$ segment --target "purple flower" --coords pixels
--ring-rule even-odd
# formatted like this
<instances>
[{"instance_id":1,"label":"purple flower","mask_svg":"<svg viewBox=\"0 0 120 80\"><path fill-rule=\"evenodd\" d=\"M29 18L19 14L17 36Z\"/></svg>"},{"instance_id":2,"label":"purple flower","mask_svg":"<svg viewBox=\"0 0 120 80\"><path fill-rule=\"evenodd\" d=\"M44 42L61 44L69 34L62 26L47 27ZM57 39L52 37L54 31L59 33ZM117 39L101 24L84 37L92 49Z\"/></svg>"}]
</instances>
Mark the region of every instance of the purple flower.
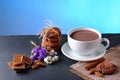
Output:
<instances>
[{"instance_id":1,"label":"purple flower","mask_svg":"<svg viewBox=\"0 0 120 80\"><path fill-rule=\"evenodd\" d=\"M38 59L40 60L43 60L47 55L46 50L43 48L42 48L38 51L39 53Z\"/></svg>"},{"instance_id":2,"label":"purple flower","mask_svg":"<svg viewBox=\"0 0 120 80\"><path fill-rule=\"evenodd\" d=\"M33 55L31 55L30 58L32 61L36 60L37 58Z\"/></svg>"},{"instance_id":3,"label":"purple flower","mask_svg":"<svg viewBox=\"0 0 120 80\"><path fill-rule=\"evenodd\" d=\"M38 46L33 48L31 52L34 54L30 57L32 59L30 60L34 60L37 59L42 60L47 56L46 49L45 48L41 48L38 44Z\"/></svg>"}]
</instances>

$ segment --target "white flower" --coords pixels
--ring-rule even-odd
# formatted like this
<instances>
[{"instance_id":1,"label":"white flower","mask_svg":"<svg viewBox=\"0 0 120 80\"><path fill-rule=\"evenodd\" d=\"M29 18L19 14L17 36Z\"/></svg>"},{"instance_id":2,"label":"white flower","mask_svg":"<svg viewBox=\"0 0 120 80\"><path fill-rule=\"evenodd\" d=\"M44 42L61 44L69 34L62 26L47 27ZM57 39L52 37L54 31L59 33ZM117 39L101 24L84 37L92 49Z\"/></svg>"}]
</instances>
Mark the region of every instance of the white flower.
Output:
<instances>
[{"instance_id":1,"label":"white flower","mask_svg":"<svg viewBox=\"0 0 120 80\"><path fill-rule=\"evenodd\" d=\"M52 62L56 62L55 57L52 57Z\"/></svg>"},{"instance_id":2,"label":"white flower","mask_svg":"<svg viewBox=\"0 0 120 80\"><path fill-rule=\"evenodd\" d=\"M46 62L48 64L52 64L54 62L58 61L59 57L57 56L52 56L54 57L50 56L46 56L48 57L44 58L44 62Z\"/></svg>"},{"instance_id":3,"label":"white flower","mask_svg":"<svg viewBox=\"0 0 120 80\"><path fill-rule=\"evenodd\" d=\"M54 56L56 62L57 60L58 62L59 57L58 56Z\"/></svg>"},{"instance_id":4,"label":"white flower","mask_svg":"<svg viewBox=\"0 0 120 80\"><path fill-rule=\"evenodd\" d=\"M46 56L48 57L44 58L44 61L48 64L52 64L52 57L50 56Z\"/></svg>"}]
</instances>

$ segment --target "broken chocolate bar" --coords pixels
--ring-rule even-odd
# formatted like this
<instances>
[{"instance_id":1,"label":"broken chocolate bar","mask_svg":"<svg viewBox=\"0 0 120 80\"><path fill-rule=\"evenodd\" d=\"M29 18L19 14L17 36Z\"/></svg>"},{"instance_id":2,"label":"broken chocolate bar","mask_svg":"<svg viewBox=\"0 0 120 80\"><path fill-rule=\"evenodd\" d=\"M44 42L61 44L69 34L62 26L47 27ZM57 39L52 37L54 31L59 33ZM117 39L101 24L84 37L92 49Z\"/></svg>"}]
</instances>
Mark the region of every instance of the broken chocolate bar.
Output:
<instances>
[{"instance_id":1,"label":"broken chocolate bar","mask_svg":"<svg viewBox=\"0 0 120 80\"><path fill-rule=\"evenodd\" d=\"M24 63L21 61L21 57L25 55L23 54L15 54L13 57L13 65L16 66L22 65Z\"/></svg>"},{"instance_id":2,"label":"broken chocolate bar","mask_svg":"<svg viewBox=\"0 0 120 80\"><path fill-rule=\"evenodd\" d=\"M16 67L13 66L13 61L9 61L11 62L8 62L8 64L10 67L11 68L17 73L24 72L26 71L25 66L23 67L19 66L19 69L17 65L17 70Z\"/></svg>"},{"instance_id":3,"label":"broken chocolate bar","mask_svg":"<svg viewBox=\"0 0 120 80\"><path fill-rule=\"evenodd\" d=\"M28 65L32 65L32 60L29 58L25 56L22 56L21 59L22 62Z\"/></svg>"},{"instance_id":4,"label":"broken chocolate bar","mask_svg":"<svg viewBox=\"0 0 120 80\"><path fill-rule=\"evenodd\" d=\"M9 62L8 63L8 64L11 68L15 70L20 69L25 69L25 64L22 64L18 66L13 65L13 62L11 61Z\"/></svg>"},{"instance_id":5,"label":"broken chocolate bar","mask_svg":"<svg viewBox=\"0 0 120 80\"><path fill-rule=\"evenodd\" d=\"M13 61L8 62L8 64L10 67L11 69L12 67L12 71L13 69L16 73L25 72L30 68L34 69L34 70L40 67L41 65L41 67L45 67L46 65L40 61L38 60L36 60L36 61L32 63L32 60L28 57L27 57L23 54L15 54L13 57Z\"/></svg>"}]
</instances>

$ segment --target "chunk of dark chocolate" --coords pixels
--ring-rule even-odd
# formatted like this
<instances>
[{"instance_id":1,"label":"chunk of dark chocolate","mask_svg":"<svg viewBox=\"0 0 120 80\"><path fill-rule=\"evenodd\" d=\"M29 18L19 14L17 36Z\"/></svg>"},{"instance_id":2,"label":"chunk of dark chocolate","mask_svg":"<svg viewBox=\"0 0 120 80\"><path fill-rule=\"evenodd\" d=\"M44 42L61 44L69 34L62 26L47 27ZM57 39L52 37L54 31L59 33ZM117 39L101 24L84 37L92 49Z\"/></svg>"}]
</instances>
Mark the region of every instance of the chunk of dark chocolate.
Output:
<instances>
[{"instance_id":1,"label":"chunk of dark chocolate","mask_svg":"<svg viewBox=\"0 0 120 80\"><path fill-rule=\"evenodd\" d=\"M16 66L22 65L24 63L21 61L21 57L25 55L23 54L15 54L13 57L13 65Z\"/></svg>"},{"instance_id":2,"label":"chunk of dark chocolate","mask_svg":"<svg viewBox=\"0 0 120 80\"><path fill-rule=\"evenodd\" d=\"M18 66L13 65L13 61L9 61L11 62L8 62L8 64L11 68L15 70L20 69L26 69L25 64L17 65Z\"/></svg>"},{"instance_id":3,"label":"chunk of dark chocolate","mask_svg":"<svg viewBox=\"0 0 120 80\"><path fill-rule=\"evenodd\" d=\"M28 65L32 65L32 60L29 58L25 56L22 56L21 59L22 62Z\"/></svg>"}]
</instances>

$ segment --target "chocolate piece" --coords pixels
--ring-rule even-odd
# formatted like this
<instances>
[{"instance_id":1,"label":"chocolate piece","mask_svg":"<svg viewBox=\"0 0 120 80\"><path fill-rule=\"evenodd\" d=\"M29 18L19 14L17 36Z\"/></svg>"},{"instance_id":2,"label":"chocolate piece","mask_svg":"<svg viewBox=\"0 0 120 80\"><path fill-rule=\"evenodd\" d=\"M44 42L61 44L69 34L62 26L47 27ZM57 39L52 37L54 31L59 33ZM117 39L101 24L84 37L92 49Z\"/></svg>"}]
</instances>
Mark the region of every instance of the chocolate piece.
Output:
<instances>
[{"instance_id":1,"label":"chocolate piece","mask_svg":"<svg viewBox=\"0 0 120 80\"><path fill-rule=\"evenodd\" d=\"M21 61L21 57L25 55L23 54L15 54L13 57L13 65L16 66L22 65L24 63Z\"/></svg>"},{"instance_id":2,"label":"chocolate piece","mask_svg":"<svg viewBox=\"0 0 120 80\"><path fill-rule=\"evenodd\" d=\"M26 69L25 66L25 64L22 64L18 66L13 65L13 62L11 61L9 62L8 63L8 64L11 68L15 70L22 69Z\"/></svg>"},{"instance_id":3,"label":"chocolate piece","mask_svg":"<svg viewBox=\"0 0 120 80\"><path fill-rule=\"evenodd\" d=\"M32 65L26 65L26 69L32 68L31 67Z\"/></svg>"},{"instance_id":4,"label":"chocolate piece","mask_svg":"<svg viewBox=\"0 0 120 80\"><path fill-rule=\"evenodd\" d=\"M10 61L9 63L8 61L8 65L10 66L10 68L14 69L13 62L14 61Z\"/></svg>"},{"instance_id":5,"label":"chocolate piece","mask_svg":"<svg viewBox=\"0 0 120 80\"><path fill-rule=\"evenodd\" d=\"M11 61L9 62L8 63L8 64L12 70L13 69L16 73L24 72L27 70L25 69L14 69L13 62Z\"/></svg>"},{"instance_id":6,"label":"chocolate piece","mask_svg":"<svg viewBox=\"0 0 120 80\"><path fill-rule=\"evenodd\" d=\"M21 61L27 64L28 65L32 65L32 60L29 58L25 56L22 56L21 59Z\"/></svg>"}]
</instances>

